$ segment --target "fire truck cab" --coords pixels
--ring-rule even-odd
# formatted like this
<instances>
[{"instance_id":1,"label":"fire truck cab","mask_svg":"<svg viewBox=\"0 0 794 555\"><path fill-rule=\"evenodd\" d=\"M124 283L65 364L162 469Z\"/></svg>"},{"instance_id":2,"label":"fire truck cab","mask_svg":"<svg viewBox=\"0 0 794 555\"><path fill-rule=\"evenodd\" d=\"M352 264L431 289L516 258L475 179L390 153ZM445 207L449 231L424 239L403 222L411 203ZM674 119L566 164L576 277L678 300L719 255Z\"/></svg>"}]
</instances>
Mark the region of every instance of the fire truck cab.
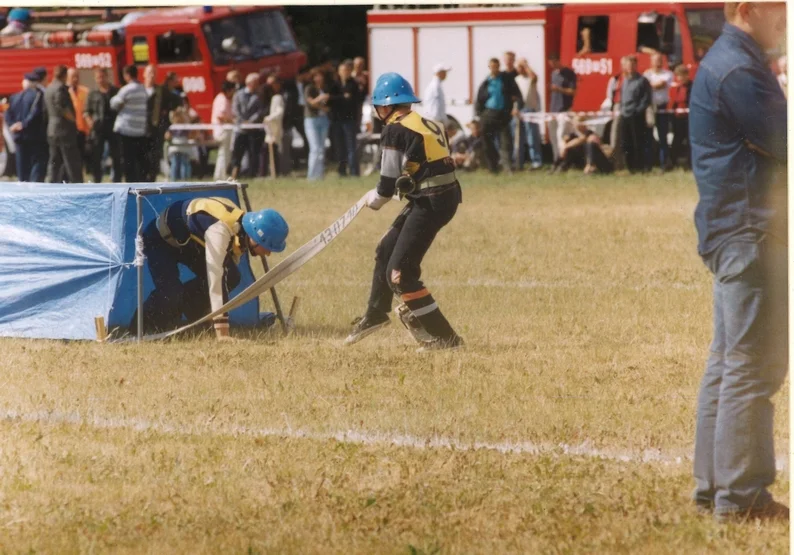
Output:
<instances>
[{"instance_id":1,"label":"fire truck cab","mask_svg":"<svg viewBox=\"0 0 794 555\"><path fill-rule=\"evenodd\" d=\"M597 110L605 98L608 79L621 71L620 58L631 53L638 58L638 69L641 73L650 67L650 56L656 52L662 54L666 65L671 69L682 63L688 65L693 76L699 62L721 32L724 23L723 4L707 3L655 3L651 4L567 4L562 8L561 39L558 53L563 64L572 69L577 75L577 94L574 99L573 111Z\"/></svg>"},{"instance_id":2,"label":"fire truck cab","mask_svg":"<svg viewBox=\"0 0 794 555\"><path fill-rule=\"evenodd\" d=\"M282 11L274 7L245 7L235 8L219 6L205 8L191 7L156 10L135 20L125 29L125 41L128 63L139 65L154 64L157 69L157 80L162 83L167 73L174 72L180 78L182 88L189 98L192 106L204 121L209 121L212 102L229 70L236 69L244 75L250 72L277 73L283 78L293 78L306 61L306 55L299 51L294 35Z\"/></svg>"},{"instance_id":3,"label":"fire truck cab","mask_svg":"<svg viewBox=\"0 0 794 555\"><path fill-rule=\"evenodd\" d=\"M282 9L276 6L209 6L157 9L145 11L116 10L109 15L107 10L74 9L35 13L30 32L14 36L0 37L0 100L20 91L23 76L37 67L45 67L50 79L55 65L75 67L81 75L81 84L92 90L95 86L93 69L107 68L115 85L122 85L121 70L126 64L155 65L158 82L162 83L167 73L174 72L202 122L210 122L212 102L229 70L237 69L244 75L251 72L276 73L285 80L293 79L306 61L306 55L298 49L295 37ZM13 162L13 145L5 145L11 136L5 126L0 136L0 175L8 174ZM111 20L126 13L120 22Z\"/></svg>"}]
</instances>

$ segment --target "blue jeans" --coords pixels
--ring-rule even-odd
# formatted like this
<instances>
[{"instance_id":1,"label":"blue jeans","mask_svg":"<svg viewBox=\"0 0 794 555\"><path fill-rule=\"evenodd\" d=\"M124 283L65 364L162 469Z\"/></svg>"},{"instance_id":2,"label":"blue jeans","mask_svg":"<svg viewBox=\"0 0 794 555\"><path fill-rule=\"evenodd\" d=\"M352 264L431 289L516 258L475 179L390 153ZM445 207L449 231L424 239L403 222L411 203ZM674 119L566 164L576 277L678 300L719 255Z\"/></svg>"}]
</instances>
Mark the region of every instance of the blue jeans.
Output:
<instances>
[{"instance_id":1,"label":"blue jeans","mask_svg":"<svg viewBox=\"0 0 794 555\"><path fill-rule=\"evenodd\" d=\"M667 105L658 105L655 117L655 127L658 135L659 153L659 158L660 168L665 169L669 154L668 133L670 126L670 115L665 113L658 113L658 110L667 110ZM649 138L646 144L646 164L649 169L653 168L654 164L652 153L653 140L653 129L648 128Z\"/></svg>"},{"instance_id":2,"label":"blue jeans","mask_svg":"<svg viewBox=\"0 0 794 555\"><path fill-rule=\"evenodd\" d=\"M339 165L338 170L340 176L345 176L349 173L352 177L360 175L357 157L357 136L359 128L357 121L336 121L334 125L336 131L337 159Z\"/></svg>"},{"instance_id":3,"label":"blue jeans","mask_svg":"<svg viewBox=\"0 0 794 555\"><path fill-rule=\"evenodd\" d=\"M714 337L698 399L694 468L696 504L706 507L713 506L717 514L728 514L766 505L772 499L767 487L773 483L776 471L773 438L773 406L770 399L780 388L787 374L788 346L787 250L785 245L770 238L759 241L738 237L729 240L704 260L714 276Z\"/></svg>"},{"instance_id":4,"label":"blue jeans","mask_svg":"<svg viewBox=\"0 0 794 555\"><path fill-rule=\"evenodd\" d=\"M542 145L539 124L531 122L523 121L520 124L520 142L518 156L518 161L515 160L515 149L511 148L511 157L514 167L522 170L526 161L527 150L524 146L528 147L530 163L537 166L542 165ZM519 123L513 118L510 125L510 136L514 146L516 128ZM534 110L525 109L520 112L523 114L536 112Z\"/></svg>"},{"instance_id":5,"label":"blue jeans","mask_svg":"<svg viewBox=\"0 0 794 555\"><path fill-rule=\"evenodd\" d=\"M315 117L305 118L304 123L304 128L308 143L309 154L308 157L308 179L320 179L324 178L325 146L329 131L329 118L325 115Z\"/></svg>"},{"instance_id":6,"label":"blue jeans","mask_svg":"<svg viewBox=\"0 0 794 555\"><path fill-rule=\"evenodd\" d=\"M174 153L169 156L170 176L171 181L186 180L191 178L191 164L190 155L186 153Z\"/></svg>"}]
</instances>

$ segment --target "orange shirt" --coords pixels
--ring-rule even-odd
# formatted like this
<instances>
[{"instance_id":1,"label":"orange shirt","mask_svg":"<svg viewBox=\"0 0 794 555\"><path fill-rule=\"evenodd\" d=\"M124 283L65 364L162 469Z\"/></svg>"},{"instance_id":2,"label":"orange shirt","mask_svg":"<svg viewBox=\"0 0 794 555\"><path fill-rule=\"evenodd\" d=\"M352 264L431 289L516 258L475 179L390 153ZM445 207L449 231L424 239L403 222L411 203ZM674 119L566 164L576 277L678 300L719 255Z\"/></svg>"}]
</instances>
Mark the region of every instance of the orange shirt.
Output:
<instances>
[{"instance_id":1,"label":"orange shirt","mask_svg":"<svg viewBox=\"0 0 794 555\"><path fill-rule=\"evenodd\" d=\"M76 91L71 87L69 87L69 92L75 111L76 126L79 131L85 134L88 134L89 128L84 116L84 112L89 92L88 88L79 84Z\"/></svg>"}]
</instances>

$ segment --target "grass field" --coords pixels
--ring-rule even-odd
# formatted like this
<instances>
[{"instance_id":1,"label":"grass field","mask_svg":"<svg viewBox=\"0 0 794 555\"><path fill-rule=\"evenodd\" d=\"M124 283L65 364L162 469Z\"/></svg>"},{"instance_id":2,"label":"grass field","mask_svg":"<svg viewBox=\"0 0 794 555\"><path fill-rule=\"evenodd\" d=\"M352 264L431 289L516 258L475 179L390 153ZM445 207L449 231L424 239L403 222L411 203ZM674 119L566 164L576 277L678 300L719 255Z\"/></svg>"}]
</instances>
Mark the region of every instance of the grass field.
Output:
<instances>
[{"instance_id":1,"label":"grass field","mask_svg":"<svg viewBox=\"0 0 794 555\"><path fill-rule=\"evenodd\" d=\"M0 553L102 553L788 553L787 524L718 525L696 514L690 502L695 400L710 336L710 277L696 254L692 216L696 195L690 174L649 177L583 179L580 175L495 178L482 174L464 176L464 202L452 223L440 234L424 263L425 281L467 343L466 351L419 356L408 334L397 324L353 347L341 347L350 321L365 308L375 245L398 210L397 202L363 214L326 250L278 288L283 302L302 297L296 334L242 334L242 342L219 345L206 335L141 346L1 340ZM253 183L253 206L279 208L292 226L287 255L343 213L375 182L373 178L351 181ZM788 385L776 398L776 450L785 466L773 491L785 501L788 496Z\"/></svg>"}]
</instances>

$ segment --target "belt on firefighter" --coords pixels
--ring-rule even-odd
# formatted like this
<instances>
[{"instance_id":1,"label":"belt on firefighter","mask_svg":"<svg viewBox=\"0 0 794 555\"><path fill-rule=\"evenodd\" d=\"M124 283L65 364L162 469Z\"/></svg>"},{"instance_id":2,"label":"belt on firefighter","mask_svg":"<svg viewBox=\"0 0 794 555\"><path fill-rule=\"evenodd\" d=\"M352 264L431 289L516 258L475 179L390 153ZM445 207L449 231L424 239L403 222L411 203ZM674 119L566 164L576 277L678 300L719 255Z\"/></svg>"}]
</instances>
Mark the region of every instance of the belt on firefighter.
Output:
<instances>
[{"instance_id":1,"label":"belt on firefighter","mask_svg":"<svg viewBox=\"0 0 794 555\"><path fill-rule=\"evenodd\" d=\"M168 224L168 212L171 207L169 206L157 217L157 227L162 239L171 246L177 248L182 248L190 241L190 235L184 243L180 243L174 236Z\"/></svg>"},{"instance_id":2,"label":"belt on firefighter","mask_svg":"<svg viewBox=\"0 0 794 555\"><path fill-rule=\"evenodd\" d=\"M430 177L424 180L419 184L418 189L421 190L452 184L456 182L457 178L454 171L449 173Z\"/></svg>"}]
</instances>

